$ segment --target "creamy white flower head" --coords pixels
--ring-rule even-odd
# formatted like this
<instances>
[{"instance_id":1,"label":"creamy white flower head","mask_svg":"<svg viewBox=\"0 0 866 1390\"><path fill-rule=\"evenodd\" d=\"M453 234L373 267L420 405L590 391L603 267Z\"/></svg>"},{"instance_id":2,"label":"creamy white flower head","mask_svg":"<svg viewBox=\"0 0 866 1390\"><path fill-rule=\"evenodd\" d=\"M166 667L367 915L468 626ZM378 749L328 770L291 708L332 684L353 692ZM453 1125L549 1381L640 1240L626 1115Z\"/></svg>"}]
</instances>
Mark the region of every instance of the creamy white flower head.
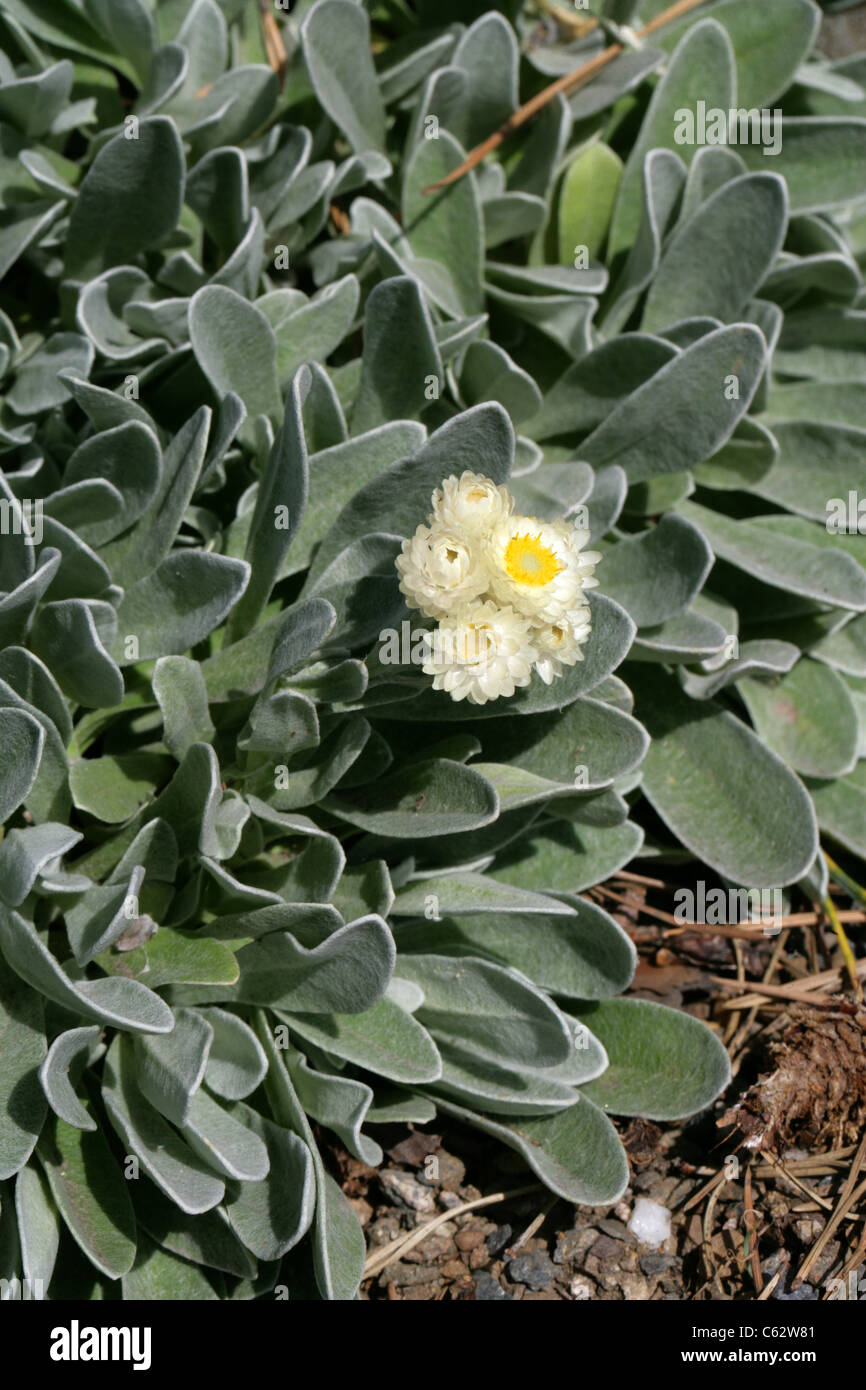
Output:
<instances>
[{"instance_id":1,"label":"creamy white flower head","mask_svg":"<svg viewBox=\"0 0 866 1390\"><path fill-rule=\"evenodd\" d=\"M444 526L472 535L489 534L493 527L510 516L514 507L514 499L507 488L482 475L465 470L460 478L451 475L432 495L433 518Z\"/></svg>"},{"instance_id":2,"label":"creamy white flower head","mask_svg":"<svg viewBox=\"0 0 866 1390\"><path fill-rule=\"evenodd\" d=\"M555 677L561 675L563 666L572 666L584 659L581 646L588 639L591 629L590 611L588 605L575 609L555 623L534 625L532 634L538 653L534 669L546 685L550 685Z\"/></svg>"},{"instance_id":3,"label":"creamy white flower head","mask_svg":"<svg viewBox=\"0 0 866 1390\"><path fill-rule=\"evenodd\" d=\"M529 685L536 653L529 621L517 614L509 607L501 608L491 601L471 603L459 613L444 619L430 637L427 656L422 669L433 678L434 689L447 691L455 701L467 700L473 704L483 705L502 696L511 696L517 688Z\"/></svg>"},{"instance_id":4,"label":"creamy white flower head","mask_svg":"<svg viewBox=\"0 0 866 1390\"><path fill-rule=\"evenodd\" d=\"M432 617L444 617L483 593L488 587L487 569L478 543L460 532L437 525L431 527L419 525L413 537L403 542L401 555L397 557L396 565L400 578L399 586L410 607L415 607Z\"/></svg>"},{"instance_id":5,"label":"creamy white flower head","mask_svg":"<svg viewBox=\"0 0 866 1390\"><path fill-rule=\"evenodd\" d=\"M515 515L498 524L485 548L492 592L500 601L541 622L555 623L583 603L583 590L595 586L594 569L601 557L598 553L581 551L588 538L588 533L563 520L547 522L531 517Z\"/></svg>"}]
</instances>

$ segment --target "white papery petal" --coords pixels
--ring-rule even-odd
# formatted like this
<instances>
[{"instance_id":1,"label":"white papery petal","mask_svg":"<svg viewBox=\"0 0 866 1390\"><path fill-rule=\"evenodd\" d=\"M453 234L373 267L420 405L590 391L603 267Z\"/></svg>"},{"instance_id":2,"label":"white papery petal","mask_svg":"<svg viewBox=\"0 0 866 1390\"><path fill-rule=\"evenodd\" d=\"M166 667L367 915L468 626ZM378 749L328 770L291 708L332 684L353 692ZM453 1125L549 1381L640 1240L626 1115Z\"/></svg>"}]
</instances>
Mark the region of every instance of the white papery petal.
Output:
<instances>
[{"instance_id":1,"label":"white papery petal","mask_svg":"<svg viewBox=\"0 0 866 1390\"><path fill-rule=\"evenodd\" d=\"M428 656L423 665L424 672L433 677L433 689L446 690L456 702L465 699L474 704L484 704L501 696L508 696L529 683L536 652L530 623L512 610L488 601L469 604L459 613L443 619L431 637Z\"/></svg>"},{"instance_id":2,"label":"white papery petal","mask_svg":"<svg viewBox=\"0 0 866 1390\"><path fill-rule=\"evenodd\" d=\"M584 589L595 586L594 569L601 557L596 553L581 551L588 535L564 520L549 522L518 515L496 525L485 549L491 592L499 601L540 622L553 623L581 606Z\"/></svg>"},{"instance_id":3,"label":"white papery petal","mask_svg":"<svg viewBox=\"0 0 866 1390\"><path fill-rule=\"evenodd\" d=\"M545 684L550 685L555 678L562 674L563 667L569 667L584 659L581 647L588 639L591 631L589 606L575 610L555 624L536 624L533 629L533 637L538 653L535 670Z\"/></svg>"},{"instance_id":4,"label":"white papery petal","mask_svg":"<svg viewBox=\"0 0 866 1390\"><path fill-rule=\"evenodd\" d=\"M508 489L481 474L469 471L445 479L432 495L433 513L404 544L396 562L401 589L409 605L440 621L424 643L423 671L432 677L434 688L447 691L454 700L481 704L508 695L529 684L533 671L548 685L568 667L583 659L582 647L590 636L591 622L585 591L597 585L594 571L602 555L586 549L590 532L562 518L552 522L514 514L514 498Z\"/></svg>"},{"instance_id":5,"label":"white papery petal","mask_svg":"<svg viewBox=\"0 0 866 1390\"><path fill-rule=\"evenodd\" d=\"M498 523L507 519L513 513L514 499L507 488L480 474L465 471L458 480L457 476L448 477L432 496L433 514L430 524L440 524L465 535L488 536Z\"/></svg>"},{"instance_id":6,"label":"white papery petal","mask_svg":"<svg viewBox=\"0 0 866 1390\"><path fill-rule=\"evenodd\" d=\"M488 586L488 575L483 555L475 542L458 532L437 525L432 527L419 525L413 537L403 542L402 552L395 562L401 582L399 586L409 605L432 617L444 617L485 592Z\"/></svg>"}]
</instances>

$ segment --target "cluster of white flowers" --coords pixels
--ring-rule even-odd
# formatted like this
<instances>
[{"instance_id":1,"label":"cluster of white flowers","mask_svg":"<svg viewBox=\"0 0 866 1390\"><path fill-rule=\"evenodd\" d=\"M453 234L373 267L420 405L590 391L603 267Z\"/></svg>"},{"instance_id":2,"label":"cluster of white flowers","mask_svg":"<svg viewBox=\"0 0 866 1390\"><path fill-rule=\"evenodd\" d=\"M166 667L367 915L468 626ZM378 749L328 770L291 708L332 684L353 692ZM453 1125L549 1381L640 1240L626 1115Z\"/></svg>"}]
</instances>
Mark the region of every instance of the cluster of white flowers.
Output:
<instances>
[{"instance_id":1,"label":"cluster of white flowers","mask_svg":"<svg viewBox=\"0 0 866 1390\"><path fill-rule=\"evenodd\" d=\"M514 514L514 499L507 488L469 471L449 478L432 495L433 512L404 545L396 563L406 603L438 621L439 627L429 634L423 671L433 677L434 688L446 690L453 698L481 705L528 685L534 669L548 686L562 671L583 658L581 647L590 634L590 614L585 591L599 583L593 576L601 555L583 549L590 535L562 519L551 522Z\"/></svg>"}]
</instances>

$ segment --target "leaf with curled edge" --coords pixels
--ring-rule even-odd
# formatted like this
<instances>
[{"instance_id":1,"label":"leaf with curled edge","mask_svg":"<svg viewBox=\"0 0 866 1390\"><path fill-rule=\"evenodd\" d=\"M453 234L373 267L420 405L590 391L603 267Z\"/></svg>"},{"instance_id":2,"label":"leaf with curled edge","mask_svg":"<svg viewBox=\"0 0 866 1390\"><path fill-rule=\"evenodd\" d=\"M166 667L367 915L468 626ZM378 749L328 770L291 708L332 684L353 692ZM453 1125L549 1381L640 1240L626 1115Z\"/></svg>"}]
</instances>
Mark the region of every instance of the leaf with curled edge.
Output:
<instances>
[{"instance_id":1,"label":"leaf with curled edge","mask_svg":"<svg viewBox=\"0 0 866 1390\"><path fill-rule=\"evenodd\" d=\"M124 1030L149 1033L169 1033L174 1025L174 1017L168 1005L150 989L132 979L73 980L51 954L33 925L16 912L0 904L0 945L7 962L17 974L39 992L76 1015Z\"/></svg>"},{"instance_id":2,"label":"leaf with curled edge","mask_svg":"<svg viewBox=\"0 0 866 1390\"><path fill-rule=\"evenodd\" d=\"M180 1211L194 1216L214 1209L224 1199L225 1183L210 1170L160 1114L145 1099L136 1083L134 1051L131 1040L119 1034L110 1046L104 1066L102 1096L111 1123L128 1150L138 1158L144 1171Z\"/></svg>"},{"instance_id":3,"label":"leaf with curled edge","mask_svg":"<svg viewBox=\"0 0 866 1390\"><path fill-rule=\"evenodd\" d=\"M45 735L38 721L24 710L13 708L0 708L0 799L0 819L5 821L27 797L38 773Z\"/></svg>"},{"instance_id":4,"label":"leaf with curled edge","mask_svg":"<svg viewBox=\"0 0 866 1390\"><path fill-rule=\"evenodd\" d=\"M44 1020L44 1002L39 991L29 987L0 955L0 1050L3 1062L0 1072L0 1180L6 1180L20 1170L29 1158L42 1127L47 1107L39 1082L39 1071L47 1049Z\"/></svg>"},{"instance_id":5,"label":"leaf with curled edge","mask_svg":"<svg viewBox=\"0 0 866 1390\"><path fill-rule=\"evenodd\" d=\"M68 1124L88 1131L96 1127L95 1121L76 1095L75 1087L89 1056L97 1044L102 1032L98 1024L64 1031L54 1039L39 1070L39 1078L46 1098L54 1113Z\"/></svg>"}]
</instances>

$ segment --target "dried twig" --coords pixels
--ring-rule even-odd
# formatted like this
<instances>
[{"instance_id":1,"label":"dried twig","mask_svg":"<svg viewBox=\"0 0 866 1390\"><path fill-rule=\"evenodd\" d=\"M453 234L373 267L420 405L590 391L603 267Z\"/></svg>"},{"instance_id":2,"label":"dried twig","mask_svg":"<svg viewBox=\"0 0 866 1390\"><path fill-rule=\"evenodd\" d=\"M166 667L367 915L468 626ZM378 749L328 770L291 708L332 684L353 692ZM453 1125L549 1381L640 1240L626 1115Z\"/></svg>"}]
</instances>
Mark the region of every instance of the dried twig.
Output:
<instances>
[{"instance_id":1,"label":"dried twig","mask_svg":"<svg viewBox=\"0 0 866 1390\"><path fill-rule=\"evenodd\" d=\"M745 1207L744 1218L749 1240L749 1257L752 1275L756 1290L760 1293L763 1287L763 1280L758 1249L758 1223L754 1208L751 1165L746 1167L744 1187L744 1199Z\"/></svg>"},{"instance_id":2,"label":"dried twig","mask_svg":"<svg viewBox=\"0 0 866 1390\"><path fill-rule=\"evenodd\" d=\"M489 154L496 149L515 131L524 125L560 94L568 94L591 80L606 66L624 51L623 45L615 43L578 68L556 80L514 112L500 128L471 150L464 161L447 175L423 190L425 194L433 194L456 182L480 163ZM704 0L679 0L638 31L637 38L644 38L696 8Z\"/></svg>"},{"instance_id":3,"label":"dried twig","mask_svg":"<svg viewBox=\"0 0 866 1390\"><path fill-rule=\"evenodd\" d=\"M851 1255L845 1263L841 1271L839 1276L843 1281L847 1279L849 1274L853 1271L859 1268L866 1256L866 1227L864 1227L857 1244ZM826 1298L830 1296L829 1290Z\"/></svg>"},{"instance_id":4,"label":"dried twig","mask_svg":"<svg viewBox=\"0 0 866 1390\"><path fill-rule=\"evenodd\" d=\"M699 930L709 935L745 940L759 940L768 935L768 923L728 925L689 920L683 922L670 912L643 904L639 904L612 889L606 884L598 884L596 890L616 902L634 909L639 913L670 925L672 929L664 933L665 938ZM772 929L782 931L797 927L816 926L824 920L824 911L813 910L787 914L772 923ZM866 923L866 911L858 909L848 909L837 913L840 921L858 925ZM664 887L668 885L648 880L653 886ZM624 878L624 873L617 873L616 879Z\"/></svg>"},{"instance_id":5,"label":"dried twig","mask_svg":"<svg viewBox=\"0 0 866 1390\"><path fill-rule=\"evenodd\" d=\"M813 1005L817 1007L834 1008L837 1004L827 993L838 989L841 984L842 970L833 969L804 977L795 984L777 985L750 982L750 994L724 1002L721 1006L722 1010L740 1009L762 1003L768 999ZM711 981L724 989L736 991L742 987L740 982L720 977L711 976ZM866 958L856 962L857 977L866 977Z\"/></svg>"},{"instance_id":6,"label":"dried twig","mask_svg":"<svg viewBox=\"0 0 866 1390\"><path fill-rule=\"evenodd\" d=\"M708 1280L721 1290L720 1273L713 1248L713 1239L712 1230L716 1204L720 1195L720 1186L716 1186L711 1192L704 1213L702 1223L702 1253L704 1265Z\"/></svg>"},{"instance_id":7,"label":"dried twig","mask_svg":"<svg viewBox=\"0 0 866 1390\"><path fill-rule=\"evenodd\" d=\"M789 1174L793 1169L807 1176L827 1176L835 1174L841 1164L855 1152L856 1145L850 1145L822 1154L810 1155L799 1158L787 1158L786 1169ZM766 1177L772 1175L772 1170L758 1166L755 1170L755 1177ZM764 1151L764 1156L769 1158L769 1151Z\"/></svg>"},{"instance_id":8,"label":"dried twig","mask_svg":"<svg viewBox=\"0 0 866 1390\"><path fill-rule=\"evenodd\" d=\"M774 1156L770 1150L764 1150L763 1155L774 1170L779 1173L805 1196L825 1210L832 1210L832 1203L827 1199L821 1196L787 1168L782 1161ZM756 1167L756 1175L760 1175L762 1170Z\"/></svg>"},{"instance_id":9,"label":"dried twig","mask_svg":"<svg viewBox=\"0 0 866 1390\"><path fill-rule=\"evenodd\" d=\"M746 1019L732 1040L729 1050L731 1055L732 1077L737 1074L745 1052L747 1042L757 1017L759 1006L755 1005L750 1009ZM774 946L771 957L763 976L763 983L767 985L771 982L788 939L789 933L786 929L779 936Z\"/></svg>"},{"instance_id":10,"label":"dried twig","mask_svg":"<svg viewBox=\"0 0 866 1390\"><path fill-rule=\"evenodd\" d=\"M509 1246L506 1252L510 1258L524 1247L540 1228L549 1214L560 1199L555 1193L515 1241Z\"/></svg>"},{"instance_id":11,"label":"dried twig","mask_svg":"<svg viewBox=\"0 0 866 1390\"><path fill-rule=\"evenodd\" d=\"M264 47L269 64L277 76L280 89L282 89L289 66L288 56L280 29L269 0L259 0L259 5Z\"/></svg>"},{"instance_id":12,"label":"dried twig","mask_svg":"<svg viewBox=\"0 0 866 1390\"><path fill-rule=\"evenodd\" d=\"M636 902L620 893L616 892L605 884L599 884L596 889L606 897L617 903L635 910L640 914L668 923L676 924L677 920L671 913Z\"/></svg>"},{"instance_id":13,"label":"dried twig","mask_svg":"<svg viewBox=\"0 0 866 1390\"><path fill-rule=\"evenodd\" d=\"M703 1198L712 1192L719 1186L727 1180L728 1176L726 1169L722 1168L703 1186L687 1200L680 1209L684 1213L700 1203Z\"/></svg>"},{"instance_id":14,"label":"dried twig","mask_svg":"<svg viewBox=\"0 0 866 1390\"><path fill-rule=\"evenodd\" d=\"M472 1210L540 1190L542 1185L535 1183L507 1192L501 1192L464 1203L439 1215L408 1233L396 1238L385 1246L369 1254L364 1267L364 1279L377 1274L388 1264L403 1257L410 1250L427 1238L435 1229L458 1216Z\"/></svg>"},{"instance_id":15,"label":"dried twig","mask_svg":"<svg viewBox=\"0 0 866 1390\"><path fill-rule=\"evenodd\" d=\"M785 1260L770 1281L764 1288L758 1296L758 1301L767 1301L770 1297L787 1269L790 1260Z\"/></svg>"},{"instance_id":16,"label":"dried twig","mask_svg":"<svg viewBox=\"0 0 866 1390\"><path fill-rule=\"evenodd\" d=\"M833 1233L851 1207L866 1193L866 1180L854 1187L866 1153L866 1135L864 1135L855 1155L847 1178L840 1193L836 1208L800 1268L793 1282L795 1286L807 1277Z\"/></svg>"},{"instance_id":17,"label":"dried twig","mask_svg":"<svg viewBox=\"0 0 866 1390\"><path fill-rule=\"evenodd\" d=\"M731 1010L730 1015L723 1033L722 1041L725 1046L729 1048L731 1042L738 1029L740 1011ZM742 986L745 982L745 961L741 940L735 939L733 943L736 961L737 982Z\"/></svg>"},{"instance_id":18,"label":"dried twig","mask_svg":"<svg viewBox=\"0 0 866 1390\"><path fill-rule=\"evenodd\" d=\"M627 883L632 883L653 888L664 889L669 886L662 880L650 877L625 870L620 870L613 876L616 881L622 880Z\"/></svg>"},{"instance_id":19,"label":"dried twig","mask_svg":"<svg viewBox=\"0 0 866 1390\"><path fill-rule=\"evenodd\" d=\"M744 939L756 940L768 934L767 923L760 924L729 926L699 922L678 922L675 930L664 933L666 938L672 936L699 929L713 935ZM773 931L820 925L824 920L825 913L816 911L804 911L784 915L776 922L772 923ZM856 909L848 909L837 913L840 921L857 925L866 924L866 912ZM641 911L650 913L650 909L641 906ZM658 915L657 910L653 910L650 915Z\"/></svg>"}]
</instances>

